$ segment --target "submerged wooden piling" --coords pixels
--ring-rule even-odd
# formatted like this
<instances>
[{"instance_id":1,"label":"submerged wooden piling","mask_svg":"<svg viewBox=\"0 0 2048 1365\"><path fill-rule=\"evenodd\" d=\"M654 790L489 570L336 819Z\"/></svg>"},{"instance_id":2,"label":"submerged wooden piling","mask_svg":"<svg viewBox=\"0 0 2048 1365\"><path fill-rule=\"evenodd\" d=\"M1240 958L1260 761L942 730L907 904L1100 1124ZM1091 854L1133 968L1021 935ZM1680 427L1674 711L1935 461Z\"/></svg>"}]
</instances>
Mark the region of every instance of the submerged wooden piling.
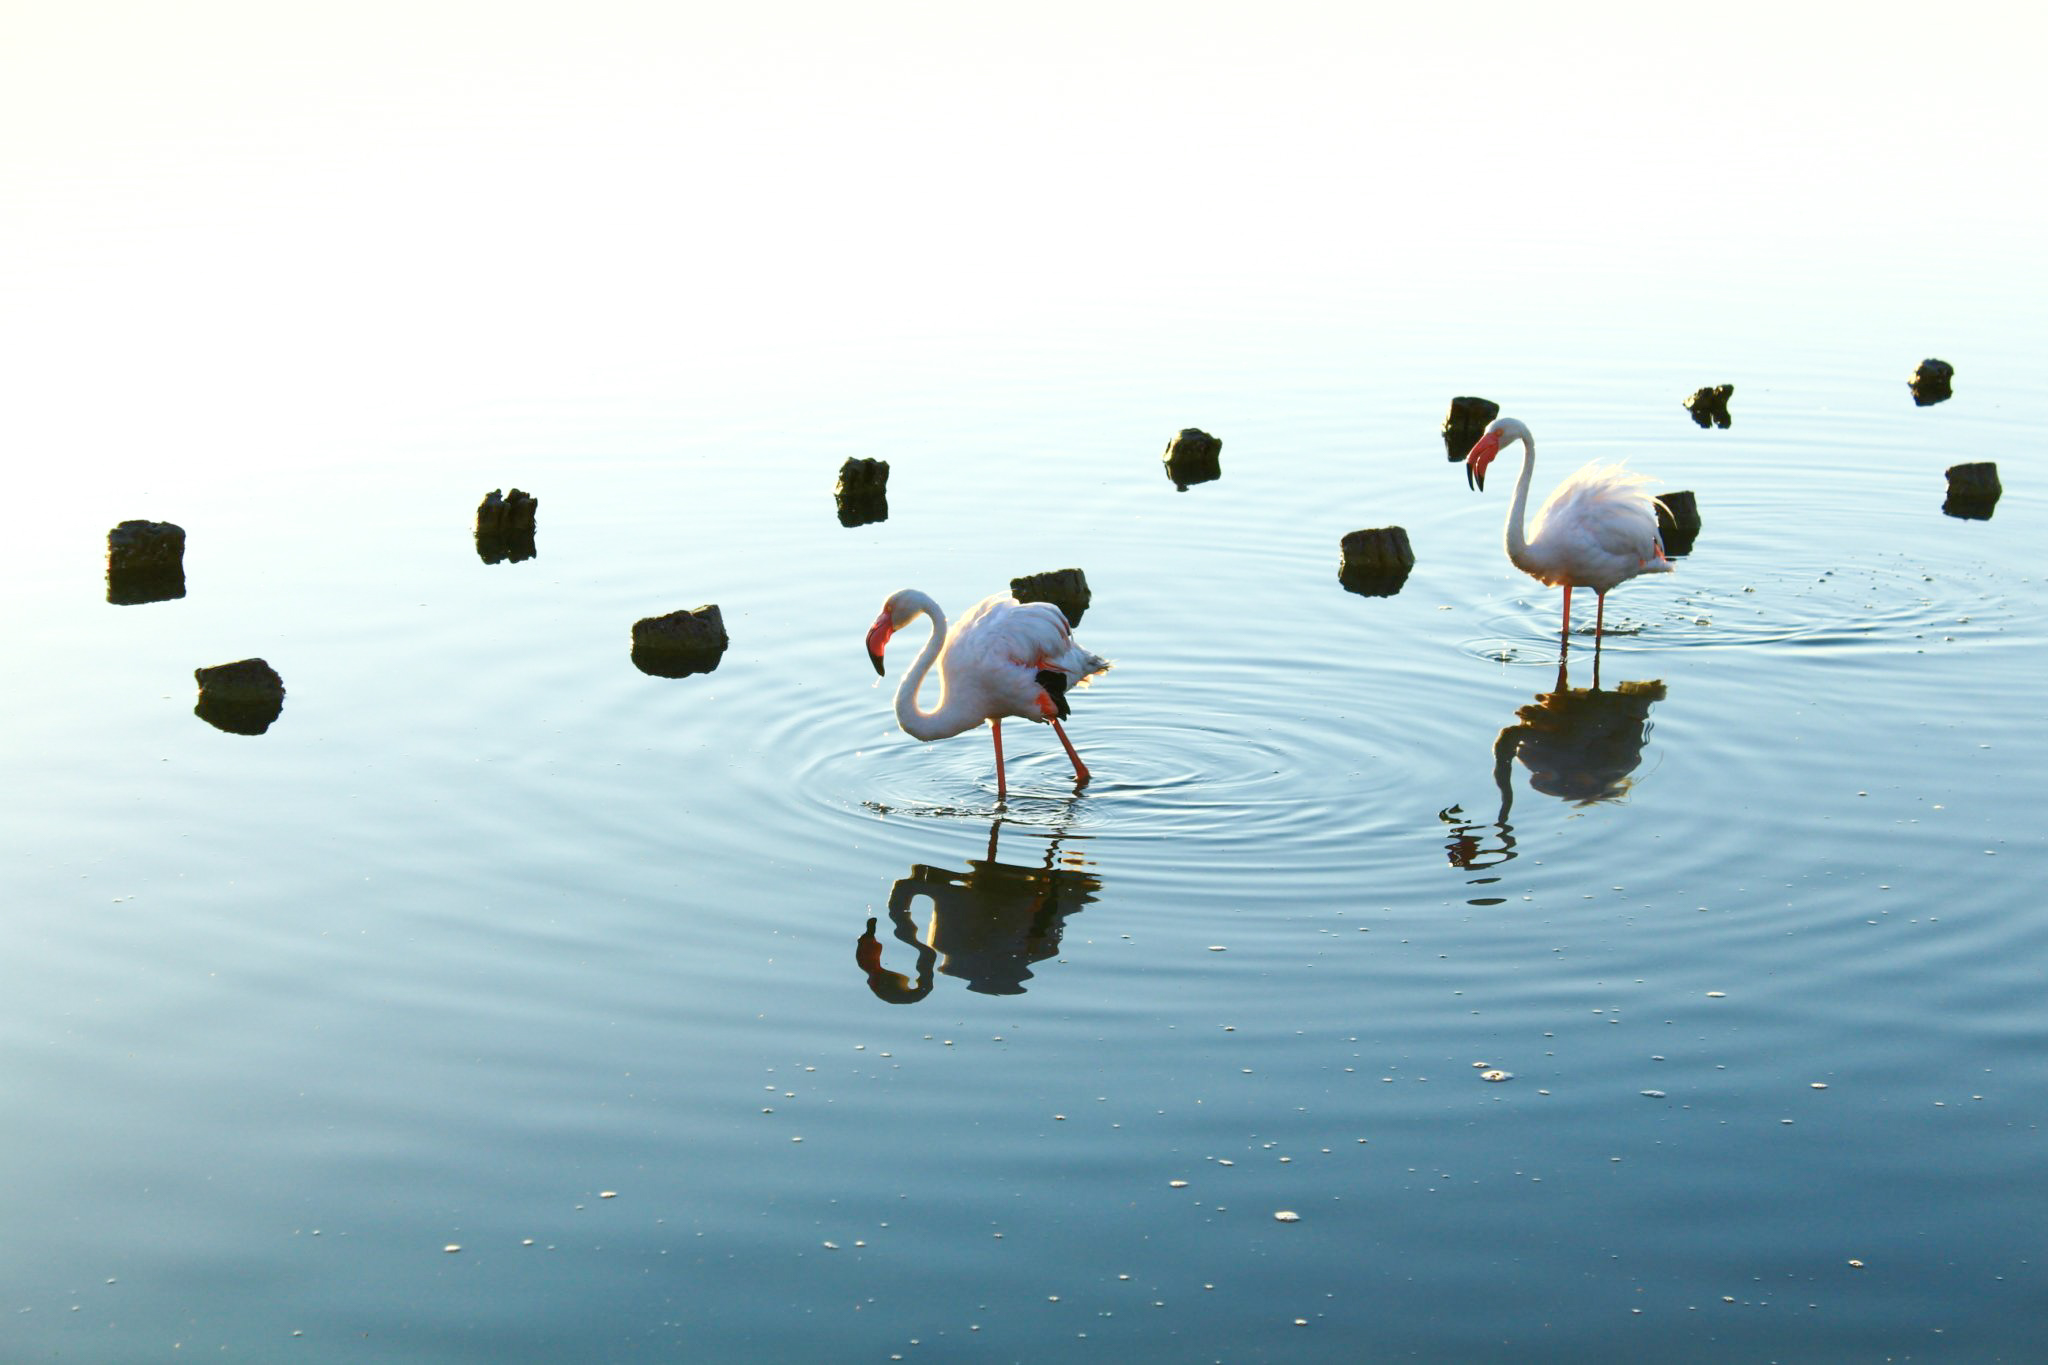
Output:
<instances>
[{"instance_id":1,"label":"submerged wooden piling","mask_svg":"<svg viewBox=\"0 0 2048 1365\"><path fill-rule=\"evenodd\" d=\"M199 689L194 713L222 731L245 735L260 735L279 718L286 691L280 675L262 658L249 658L221 665L197 668L194 675Z\"/></svg>"},{"instance_id":2,"label":"submerged wooden piling","mask_svg":"<svg viewBox=\"0 0 2048 1365\"><path fill-rule=\"evenodd\" d=\"M730 642L718 606L711 603L693 610L681 610L661 616L641 619L632 626L631 660L640 670L653 676L679 678L715 670Z\"/></svg>"},{"instance_id":3,"label":"submerged wooden piling","mask_svg":"<svg viewBox=\"0 0 2048 1365\"><path fill-rule=\"evenodd\" d=\"M847 459L842 466L833 492L841 526L852 527L884 521L888 518L887 483L890 467L887 461L864 457Z\"/></svg>"},{"instance_id":4,"label":"submerged wooden piling","mask_svg":"<svg viewBox=\"0 0 2048 1365\"><path fill-rule=\"evenodd\" d=\"M1726 405L1734 390L1732 383L1699 388L1683 402L1697 425L1703 428L1729 428L1733 422Z\"/></svg>"},{"instance_id":5,"label":"submerged wooden piling","mask_svg":"<svg viewBox=\"0 0 2048 1365\"><path fill-rule=\"evenodd\" d=\"M1009 581L1012 594L1019 602L1048 602L1059 608L1071 626L1078 626L1085 610L1092 600L1092 594L1083 571L1077 567L1020 576Z\"/></svg>"},{"instance_id":6,"label":"submerged wooden piling","mask_svg":"<svg viewBox=\"0 0 2048 1365\"><path fill-rule=\"evenodd\" d=\"M508 494L496 489L487 494L477 508L474 527L474 537L478 555L487 564L524 561L536 557L535 540L537 498L515 487Z\"/></svg>"},{"instance_id":7,"label":"submerged wooden piling","mask_svg":"<svg viewBox=\"0 0 2048 1365\"><path fill-rule=\"evenodd\" d=\"M1948 515L1964 519L1989 520L2002 492L2002 486L1995 462L1975 462L1952 466L1946 471L1947 493L1942 510Z\"/></svg>"},{"instance_id":8,"label":"submerged wooden piling","mask_svg":"<svg viewBox=\"0 0 2048 1365\"><path fill-rule=\"evenodd\" d=\"M1415 563L1415 557L1405 529L1398 526L1353 531L1342 537L1339 579L1347 591L1366 596L1393 596L1401 590Z\"/></svg>"},{"instance_id":9,"label":"submerged wooden piling","mask_svg":"<svg viewBox=\"0 0 2048 1365\"><path fill-rule=\"evenodd\" d=\"M136 519L124 521L109 531L107 539L107 602L118 605L134 605L183 598L186 588L182 557L186 539L185 530L175 524Z\"/></svg>"},{"instance_id":10,"label":"submerged wooden piling","mask_svg":"<svg viewBox=\"0 0 2048 1365\"><path fill-rule=\"evenodd\" d=\"M1953 366L1941 359L1929 358L1923 360L1915 369L1909 381L1909 386L1917 406L1928 406L1944 401L1952 396Z\"/></svg>"},{"instance_id":11,"label":"submerged wooden piling","mask_svg":"<svg viewBox=\"0 0 2048 1365\"><path fill-rule=\"evenodd\" d=\"M1220 439L1197 428L1182 429L1169 443L1162 458L1168 472L1178 491L1185 491L1192 485L1220 479L1220 454L1222 443Z\"/></svg>"}]
</instances>

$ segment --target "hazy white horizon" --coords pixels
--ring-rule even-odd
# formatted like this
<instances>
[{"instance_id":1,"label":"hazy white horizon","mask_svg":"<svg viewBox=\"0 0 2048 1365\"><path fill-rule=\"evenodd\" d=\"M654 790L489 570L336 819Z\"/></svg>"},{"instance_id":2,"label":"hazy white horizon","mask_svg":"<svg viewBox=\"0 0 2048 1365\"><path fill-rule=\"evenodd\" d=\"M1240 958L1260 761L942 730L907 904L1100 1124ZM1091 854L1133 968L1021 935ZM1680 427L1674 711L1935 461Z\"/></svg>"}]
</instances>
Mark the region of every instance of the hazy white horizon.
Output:
<instances>
[{"instance_id":1,"label":"hazy white horizon","mask_svg":"<svg viewBox=\"0 0 2048 1365\"><path fill-rule=\"evenodd\" d=\"M450 395L656 387L774 349L1113 324L1124 310L1258 307L1433 291L1467 309L1497 289L1556 297L1699 272L1691 287L1710 297L1718 271L1842 266L1917 272L2018 249L2048 226L2031 175L2040 118L2033 63L2044 20L1990 7L1736 5L1667 14L1624 5L1475 5L1422 14L1387 7L1052 4L1005 12L935 4L707 6L111 4L63 2L0 7L0 352L17 392L16 430L76 451L96 424L125 434L236 410L345 422L363 406L429 410Z\"/></svg>"}]
</instances>

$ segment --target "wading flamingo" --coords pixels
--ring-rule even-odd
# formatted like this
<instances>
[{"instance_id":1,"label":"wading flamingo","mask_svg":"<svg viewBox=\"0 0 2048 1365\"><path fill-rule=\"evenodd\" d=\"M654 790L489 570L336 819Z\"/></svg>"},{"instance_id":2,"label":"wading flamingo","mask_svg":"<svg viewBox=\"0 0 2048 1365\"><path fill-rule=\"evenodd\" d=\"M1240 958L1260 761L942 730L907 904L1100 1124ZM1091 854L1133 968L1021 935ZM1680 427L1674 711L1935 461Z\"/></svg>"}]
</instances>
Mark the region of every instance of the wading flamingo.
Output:
<instances>
[{"instance_id":1,"label":"wading flamingo","mask_svg":"<svg viewBox=\"0 0 2048 1365\"><path fill-rule=\"evenodd\" d=\"M908 589L890 595L866 636L866 649L878 676L884 672L883 652L892 635L922 614L931 618L932 635L897 689L894 712L902 729L921 742L947 738L990 722L994 741L999 803L1007 798L1000 721L1011 716L1050 722L1072 762L1077 786L1087 783L1091 776L1059 722L1069 714L1065 690L1108 668L1110 663L1076 644L1064 614L1050 603L1020 603L1006 593L992 596L973 606L950 631L942 610L928 594ZM920 710L916 694L935 661L939 667L942 689L936 710Z\"/></svg>"},{"instance_id":2,"label":"wading flamingo","mask_svg":"<svg viewBox=\"0 0 2048 1365\"><path fill-rule=\"evenodd\" d=\"M1485 471L1503 446L1522 441L1525 453L1505 527L1505 546L1512 563L1544 584L1563 587L1563 648L1568 649L1572 588L1589 587L1597 593L1596 646L1604 629L1604 597L1614 586L1640 574L1671 572L1657 526L1657 500L1644 489L1653 480L1616 465L1586 464L1562 482L1539 509L1533 533L1524 534L1524 517L1534 462L1533 438L1526 424L1511 418L1498 418L1487 427L1467 456L1468 485L1483 491Z\"/></svg>"}]
</instances>

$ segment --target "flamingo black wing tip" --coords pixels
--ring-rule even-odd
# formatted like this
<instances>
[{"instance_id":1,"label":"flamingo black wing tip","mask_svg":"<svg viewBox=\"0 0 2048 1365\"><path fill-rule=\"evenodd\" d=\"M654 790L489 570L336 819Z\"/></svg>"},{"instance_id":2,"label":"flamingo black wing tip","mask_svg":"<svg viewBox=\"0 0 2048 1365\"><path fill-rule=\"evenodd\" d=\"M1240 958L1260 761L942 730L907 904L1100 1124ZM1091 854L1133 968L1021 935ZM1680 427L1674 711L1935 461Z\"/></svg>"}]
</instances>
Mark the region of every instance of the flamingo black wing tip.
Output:
<instances>
[{"instance_id":1,"label":"flamingo black wing tip","mask_svg":"<svg viewBox=\"0 0 2048 1365\"><path fill-rule=\"evenodd\" d=\"M1069 680L1066 674L1053 670L1041 670L1036 673L1036 680L1053 702L1059 719L1067 719L1070 715L1070 708L1065 695Z\"/></svg>"}]
</instances>

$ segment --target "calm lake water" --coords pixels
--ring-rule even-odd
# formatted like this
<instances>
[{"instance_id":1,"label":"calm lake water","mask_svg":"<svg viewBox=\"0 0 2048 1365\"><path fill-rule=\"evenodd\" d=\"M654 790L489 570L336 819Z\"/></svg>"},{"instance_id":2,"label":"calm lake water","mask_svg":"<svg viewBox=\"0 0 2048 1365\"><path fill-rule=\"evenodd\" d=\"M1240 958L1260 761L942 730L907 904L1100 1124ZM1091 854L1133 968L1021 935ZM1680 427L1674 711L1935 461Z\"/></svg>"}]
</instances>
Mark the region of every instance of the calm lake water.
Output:
<instances>
[{"instance_id":1,"label":"calm lake water","mask_svg":"<svg viewBox=\"0 0 2048 1365\"><path fill-rule=\"evenodd\" d=\"M856 357L691 410L594 398L450 417L292 478L169 468L115 484L81 470L10 554L12 944L5 1025L9 1334L19 1357L147 1358L183 1350L387 1358L1044 1358L1054 1352L1172 1358L2025 1355L2044 1287L2031 1185L2041 1143L2043 925L2030 884L2041 853L2042 498L2017 459L1991 520L1942 515L1945 466L2010 453L2044 393L1999 331L1957 333L1955 398L1916 409L1903 380L1926 346L1882 331L1860 344L1781 334L1678 361L1575 329L1534 359L1466 358L1418 316L1392 359L1368 321L1299 313L1100 337L1081 349L926 350L900 376ZM1014 727L1009 806L997 809L985 733L924 746L899 733L857 643L887 591L920 585L956 610L1017 574L1080 565L1096 594L1077 633L1117 667L1076 697L1071 731L1097 778L1077 796L1049 732ZM1537 490L1585 458L1619 455L1698 497L1705 529L1676 574L1617 589L1596 693L1586 636L1558 695L1554 594L1515 574L1498 547L1508 481L1474 495L1435 432L1450 393L1492 395L1538 433ZM132 607L104 601L104 530L129 514L186 526L187 595ZM227 734L193 715L192 668L257 654L279 668L289 696L266 734ZM733 643L713 673L657 679L628 660L633 619L717 601ZM1418 564L1398 596L1359 597L1336 582L1338 537L1388 523L1408 528ZM485 565L469 535L475 501L512 482L540 496L536 558ZM890 459L889 519L842 528L830 492L841 459ZM1222 479L1177 492L1158 461L1166 437L1195 422L1223 436ZM1678 401L1703 382L1734 382L1731 429L1698 429ZM856 961L871 916L885 976Z\"/></svg>"},{"instance_id":2,"label":"calm lake water","mask_svg":"<svg viewBox=\"0 0 2048 1365\"><path fill-rule=\"evenodd\" d=\"M2047 394L2031 248L1897 259L1881 225L1809 216L1731 246L1645 234L1624 252L1556 229L1473 250L1333 252L1346 224L1407 217L1411 247L1464 209L1424 196L1318 221L1298 270L1252 271L1200 224L1147 275L1135 206L1183 164L1094 164L1119 218L1101 274L1062 282L1093 220L1034 257L1045 205L1020 227L974 196L943 229L996 221L991 255L865 225L782 271L788 221L724 277L719 253L666 258L645 219L533 222L545 195L472 204L473 160L383 188L401 216L311 195L360 171L213 132L156 170L29 176L6 352L18 389L0 433L26 472L5 545L7 993L0 1019L0 1355L10 1359L706 1360L2031 1359L2042 1323L2043 1012L2044 495L2030 453ZM880 682L857 645L888 593L917 586L955 613L1019 575L1073 566L1095 593L1076 634L1116 667L1072 699L1084 792L1047 730L1011 726L1009 803L999 808L986 732L922 746L896 730L890 699L925 627L907 630ZM1556 594L1513 571L1500 548L1514 455L1474 494L1437 433L1453 395L1488 396L1537 435L1536 497L1585 460L1618 458L1697 499L1704 530L1675 573L1617 588L1602 649L1577 634L1560 686ZM185 595L131 606L107 601L106 531L129 517L185 527ZM732 640L714 672L650 677L628 655L634 620L712 602ZM263 734L228 733L195 714L194 668L259 655L289 691ZM1395 596L1357 596L1337 582L1344 533L1405 527L1416 568ZM540 498L534 557L485 563L470 531L482 495L516 485ZM890 461L887 520L843 527L831 491L846 458ZM1994 459L2007 488L1988 520L1944 515L1945 468ZM1188 425L1222 437L1221 479L1176 491L1159 452ZM609 178L657 193L562 134L543 170ZM1929 355L1957 366L1953 399L1916 407L1906 377ZM1696 427L1681 400L1732 382L1729 428ZM247 77L281 102L320 65ZM528 95L476 88L481 127ZM271 229L319 220L304 259ZM371 151L413 154L410 123Z\"/></svg>"}]
</instances>

